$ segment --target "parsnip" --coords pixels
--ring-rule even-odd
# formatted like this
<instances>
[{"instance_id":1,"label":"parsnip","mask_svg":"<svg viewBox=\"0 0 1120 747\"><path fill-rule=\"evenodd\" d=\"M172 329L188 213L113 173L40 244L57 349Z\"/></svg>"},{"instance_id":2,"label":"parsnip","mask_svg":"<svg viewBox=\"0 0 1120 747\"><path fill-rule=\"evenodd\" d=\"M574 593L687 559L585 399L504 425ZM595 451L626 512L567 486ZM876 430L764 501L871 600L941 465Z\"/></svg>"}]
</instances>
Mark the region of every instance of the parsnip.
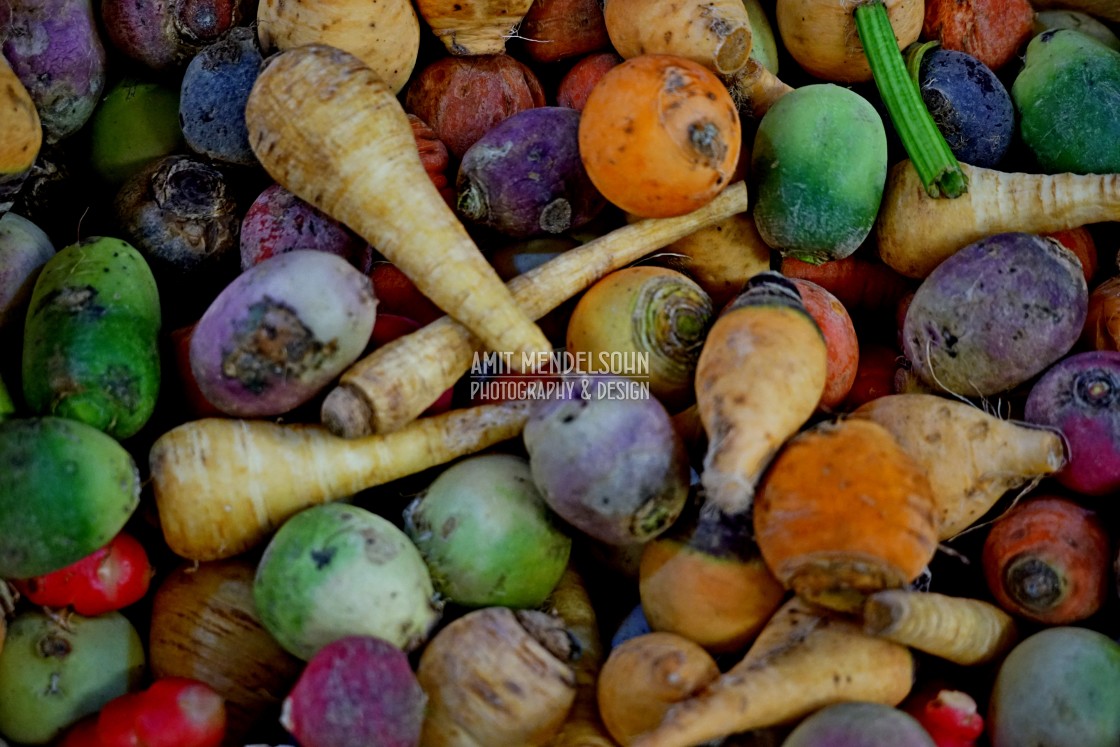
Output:
<instances>
[{"instance_id":1,"label":"parsnip","mask_svg":"<svg viewBox=\"0 0 1120 747\"><path fill-rule=\"evenodd\" d=\"M1093 223L1120 220L1120 174L1086 175L1009 173L962 164L961 169L969 180L968 192L955 199L939 199L928 196L910 161L896 163L890 170L881 208L874 230L880 258L899 273L914 278L923 278L949 256L974 241L993 234L1013 231L1031 233L1053 232Z\"/></svg>"},{"instance_id":2,"label":"parsnip","mask_svg":"<svg viewBox=\"0 0 1120 747\"><path fill-rule=\"evenodd\" d=\"M421 292L479 336L488 349L512 353L517 366L523 353L550 352L551 346L539 328L518 307L510 293L437 190L420 161L412 128L402 106L384 81L354 55L316 43L280 53L265 63L245 107L251 146L264 168L285 188L353 229L411 278Z\"/></svg>"},{"instance_id":3,"label":"parsnip","mask_svg":"<svg viewBox=\"0 0 1120 747\"><path fill-rule=\"evenodd\" d=\"M361 490L427 469L518 435L529 413L527 401L456 410L421 420L394 434L349 440L335 437L323 427L216 418L187 422L160 436L151 448L149 459L152 483L164 535L170 548L182 557L202 561L230 557L251 548L292 515L306 507L351 496Z\"/></svg>"},{"instance_id":4,"label":"parsnip","mask_svg":"<svg viewBox=\"0 0 1120 747\"><path fill-rule=\"evenodd\" d=\"M1120 22L1120 5L1113 0L1032 0L1033 7L1038 10L1053 8L1061 8L1080 11L1099 18L1115 22Z\"/></svg>"},{"instance_id":5,"label":"parsnip","mask_svg":"<svg viewBox=\"0 0 1120 747\"><path fill-rule=\"evenodd\" d=\"M447 316L375 350L344 373L338 386L327 396L322 407L322 422L333 432L348 438L395 430L417 417L469 369L481 343L464 326ZM618 229L564 253L545 264L511 280L508 286L515 300L531 318L539 318L611 272L693 232L747 210L747 187L742 181L728 187L704 207L679 217L643 220Z\"/></svg>"},{"instance_id":6,"label":"parsnip","mask_svg":"<svg viewBox=\"0 0 1120 747\"><path fill-rule=\"evenodd\" d=\"M687 747L739 732L791 722L830 704L847 701L869 701L895 706L907 696L913 683L913 659L907 647L865 634L855 622L812 608L796 596L779 609L742 660L697 695L672 707L656 728L640 736L632 743L633 747Z\"/></svg>"},{"instance_id":7,"label":"parsnip","mask_svg":"<svg viewBox=\"0 0 1120 747\"><path fill-rule=\"evenodd\" d=\"M7 212L20 185L37 158L42 142L43 133L37 109L27 90L6 61L0 55L0 132L4 133L0 141L0 216Z\"/></svg>"},{"instance_id":8,"label":"parsnip","mask_svg":"<svg viewBox=\"0 0 1120 747\"><path fill-rule=\"evenodd\" d=\"M928 476L934 499L939 540L949 539L970 526L990 509L1007 491L1058 471L1067 462L1062 434L1056 430L1003 420L988 414L973 405L934 394L908 393L879 397L857 408L850 417L869 419L886 428L909 454L921 464Z\"/></svg>"},{"instance_id":9,"label":"parsnip","mask_svg":"<svg viewBox=\"0 0 1120 747\"><path fill-rule=\"evenodd\" d=\"M416 0L417 10L452 55L462 56L471 55L502 54L505 50L506 39L515 35L518 26L532 4L532 0Z\"/></svg>"},{"instance_id":10,"label":"parsnip","mask_svg":"<svg viewBox=\"0 0 1120 747\"><path fill-rule=\"evenodd\" d=\"M749 16L742 0L688 0L667 4L638 0L606 0L604 7L604 18L608 34L615 49L625 60L643 54L671 54L693 60L723 75L731 75L746 65L752 46L752 30Z\"/></svg>"},{"instance_id":11,"label":"parsnip","mask_svg":"<svg viewBox=\"0 0 1120 747\"><path fill-rule=\"evenodd\" d=\"M998 607L981 600L901 589L893 589L875 593L869 597L863 608L864 631L962 665L975 665L994 660L1009 651L1018 640L1017 628L1013 619Z\"/></svg>"}]
</instances>

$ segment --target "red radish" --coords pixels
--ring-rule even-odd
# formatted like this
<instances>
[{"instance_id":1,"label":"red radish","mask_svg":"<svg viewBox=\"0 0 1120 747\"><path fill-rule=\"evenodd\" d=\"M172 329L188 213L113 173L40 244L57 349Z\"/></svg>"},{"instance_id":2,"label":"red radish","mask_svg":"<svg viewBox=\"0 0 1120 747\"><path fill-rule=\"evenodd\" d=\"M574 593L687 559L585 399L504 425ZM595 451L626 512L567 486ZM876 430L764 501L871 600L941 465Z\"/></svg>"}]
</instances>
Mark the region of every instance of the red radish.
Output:
<instances>
[{"instance_id":1,"label":"red radish","mask_svg":"<svg viewBox=\"0 0 1120 747\"><path fill-rule=\"evenodd\" d=\"M575 63L561 79L557 88L556 99L557 105L569 107L581 112L590 92L606 72L622 62L621 56L614 52L601 52L586 56Z\"/></svg>"},{"instance_id":2,"label":"red radish","mask_svg":"<svg viewBox=\"0 0 1120 747\"><path fill-rule=\"evenodd\" d=\"M224 413L206 399L199 386L190 365L190 351L191 337L198 321L178 328L170 333L174 366L181 387L181 391L188 415L193 419L208 417L226 417Z\"/></svg>"},{"instance_id":3,"label":"red radish","mask_svg":"<svg viewBox=\"0 0 1120 747\"><path fill-rule=\"evenodd\" d=\"M209 687L200 681L179 677L167 677L155 681L147 690L118 697L104 706L97 720L97 735L102 747L220 747L225 736L226 718L224 700Z\"/></svg>"},{"instance_id":4,"label":"red radish","mask_svg":"<svg viewBox=\"0 0 1120 747\"><path fill-rule=\"evenodd\" d=\"M951 689L930 689L909 700L904 709L914 717L930 735L938 747L973 747L984 731L984 721L973 698L965 692Z\"/></svg>"},{"instance_id":5,"label":"red radish","mask_svg":"<svg viewBox=\"0 0 1120 747\"><path fill-rule=\"evenodd\" d=\"M369 273L379 305L379 314L395 314L407 317L417 322L421 325L425 325L444 316L444 312L418 290L413 282L395 265L387 261L375 263Z\"/></svg>"},{"instance_id":6,"label":"red radish","mask_svg":"<svg viewBox=\"0 0 1120 747\"><path fill-rule=\"evenodd\" d=\"M133 537L122 532L112 539L108 544L73 564L49 574L13 582L17 589L32 603L49 607L72 607L79 615L92 616L124 608L142 599L147 592L152 574L152 569L143 545Z\"/></svg>"},{"instance_id":7,"label":"red radish","mask_svg":"<svg viewBox=\"0 0 1120 747\"><path fill-rule=\"evenodd\" d=\"M876 398L894 393L895 377L901 355L894 347L878 342L869 342L861 346L859 353L859 361L854 382L845 402L845 409L852 410Z\"/></svg>"},{"instance_id":8,"label":"red radish","mask_svg":"<svg viewBox=\"0 0 1120 747\"><path fill-rule=\"evenodd\" d=\"M1092 234L1085 225L1071 229L1041 234L1054 239L1073 252L1081 263L1087 281L1091 288L1098 266L1098 250Z\"/></svg>"},{"instance_id":9,"label":"red radish","mask_svg":"<svg viewBox=\"0 0 1120 747\"><path fill-rule=\"evenodd\" d=\"M831 411L843 402L854 384L859 361L859 343L854 325L847 310L837 297L821 286L808 280L793 279L808 313L817 324L825 338L828 356L825 388L818 406L826 411Z\"/></svg>"},{"instance_id":10,"label":"red radish","mask_svg":"<svg viewBox=\"0 0 1120 747\"><path fill-rule=\"evenodd\" d=\"M605 49L611 45L604 19L603 4L598 0L535 0L524 17L518 31L527 41L524 47L525 54L536 63L554 62Z\"/></svg>"},{"instance_id":11,"label":"red radish","mask_svg":"<svg viewBox=\"0 0 1120 747\"><path fill-rule=\"evenodd\" d=\"M419 741L427 698L412 669L407 656L401 649L379 638L368 636L352 636L340 639L320 649L311 659L283 705L281 724L293 734L302 747L416 747Z\"/></svg>"},{"instance_id":12,"label":"red radish","mask_svg":"<svg viewBox=\"0 0 1120 747\"><path fill-rule=\"evenodd\" d=\"M83 719L69 729L56 747L106 747L98 735L98 715L94 714Z\"/></svg>"}]
</instances>

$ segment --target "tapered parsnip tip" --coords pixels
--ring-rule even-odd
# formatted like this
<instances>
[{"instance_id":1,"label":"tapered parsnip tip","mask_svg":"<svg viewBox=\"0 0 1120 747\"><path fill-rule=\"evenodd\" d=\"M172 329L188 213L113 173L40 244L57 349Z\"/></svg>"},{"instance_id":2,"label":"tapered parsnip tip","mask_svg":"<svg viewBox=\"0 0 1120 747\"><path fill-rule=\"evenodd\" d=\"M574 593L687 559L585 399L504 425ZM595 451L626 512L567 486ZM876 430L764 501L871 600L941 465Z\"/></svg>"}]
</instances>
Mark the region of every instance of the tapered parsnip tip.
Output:
<instances>
[{"instance_id":1,"label":"tapered parsnip tip","mask_svg":"<svg viewBox=\"0 0 1120 747\"><path fill-rule=\"evenodd\" d=\"M372 423L373 413L368 401L357 391L343 384L333 389L324 400L321 409L320 420L332 434L345 438L357 438L373 434Z\"/></svg>"}]
</instances>

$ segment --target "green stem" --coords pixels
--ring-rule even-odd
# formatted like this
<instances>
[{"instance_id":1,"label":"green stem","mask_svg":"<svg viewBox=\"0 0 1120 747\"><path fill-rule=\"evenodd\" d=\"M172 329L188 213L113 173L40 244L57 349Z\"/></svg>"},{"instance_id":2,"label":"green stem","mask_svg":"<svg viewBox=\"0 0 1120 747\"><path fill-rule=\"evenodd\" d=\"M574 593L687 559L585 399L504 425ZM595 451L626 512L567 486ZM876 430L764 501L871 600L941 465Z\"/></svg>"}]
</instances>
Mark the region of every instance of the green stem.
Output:
<instances>
[{"instance_id":1,"label":"green stem","mask_svg":"<svg viewBox=\"0 0 1120 747\"><path fill-rule=\"evenodd\" d=\"M958 197L967 190L967 179L953 154L922 101L918 87L909 76L895 37L883 0L871 0L856 7L854 14L858 35L863 46L877 86L892 122L917 173L930 196Z\"/></svg>"}]
</instances>

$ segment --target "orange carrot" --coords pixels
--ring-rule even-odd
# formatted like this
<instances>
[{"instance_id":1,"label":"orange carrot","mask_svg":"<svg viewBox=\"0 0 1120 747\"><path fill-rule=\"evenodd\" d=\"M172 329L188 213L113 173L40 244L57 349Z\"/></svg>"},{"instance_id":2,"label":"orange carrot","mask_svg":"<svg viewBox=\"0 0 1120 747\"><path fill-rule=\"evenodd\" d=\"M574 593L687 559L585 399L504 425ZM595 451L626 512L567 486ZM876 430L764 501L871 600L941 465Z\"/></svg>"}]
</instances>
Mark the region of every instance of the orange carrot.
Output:
<instances>
[{"instance_id":1,"label":"orange carrot","mask_svg":"<svg viewBox=\"0 0 1120 747\"><path fill-rule=\"evenodd\" d=\"M608 71L593 89L582 112L579 130L579 151L590 180L607 200L626 211L642 217L665 217L685 214L709 202L730 182L738 162L742 138L741 123L730 94L715 74L699 63L676 55L648 54L628 59ZM745 15L745 9L739 0L734 0Z\"/></svg>"},{"instance_id":2,"label":"orange carrot","mask_svg":"<svg viewBox=\"0 0 1120 747\"><path fill-rule=\"evenodd\" d=\"M807 311L817 324L825 338L828 356L825 388L818 407L830 412L844 401L854 383L859 357L859 343L853 322L843 304L831 293L819 285L808 280L794 279Z\"/></svg>"},{"instance_id":3,"label":"orange carrot","mask_svg":"<svg viewBox=\"0 0 1120 747\"><path fill-rule=\"evenodd\" d=\"M862 610L865 631L962 665L976 665L997 659L1009 651L1018 640L1017 628L1013 619L997 607L985 601L905 589L893 589L875 593L869 597Z\"/></svg>"},{"instance_id":4,"label":"orange carrot","mask_svg":"<svg viewBox=\"0 0 1120 747\"><path fill-rule=\"evenodd\" d=\"M749 514L730 516L708 511L679 522L669 531L644 545L639 571L639 588L642 608L652 630L672 632L690 639L712 652L740 651L757 634L784 600L785 590L765 565L752 536Z\"/></svg>"},{"instance_id":5,"label":"orange carrot","mask_svg":"<svg viewBox=\"0 0 1120 747\"><path fill-rule=\"evenodd\" d=\"M719 670L714 660L703 648L685 637L670 632L653 632L627 640L612 650L601 672L598 687L598 704L603 720L614 739L624 746L632 744L636 736L655 727L672 705L690 698L719 675Z\"/></svg>"},{"instance_id":6,"label":"orange carrot","mask_svg":"<svg viewBox=\"0 0 1120 747\"><path fill-rule=\"evenodd\" d=\"M932 490L922 467L902 448L887 429L871 421L850 419L816 425L792 438L771 465L760 484L754 511L755 534L763 557L776 577L806 600L848 613L860 609L867 594L884 589L903 587L917 578L932 558L938 544Z\"/></svg>"},{"instance_id":7,"label":"orange carrot","mask_svg":"<svg viewBox=\"0 0 1120 747\"><path fill-rule=\"evenodd\" d=\"M982 556L984 574L989 588L999 605L1012 613L1046 625L1067 625L1086 619L1100 609L1108 595L1109 564L1111 560L1108 535L1098 515L1069 499L1056 496L1040 496L1015 506L995 523L985 541Z\"/></svg>"},{"instance_id":8,"label":"orange carrot","mask_svg":"<svg viewBox=\"0 0 1120 747\"><path fill-rule=\"evenodd\" d=\"M806 311L791 281L769 270L749 279L745 292L720 315L708 333L698 361L695 380L697 405L709 442L700 479L711 504L730 515L749 509L757 480L781 445L802 427L815 411L825 387L827 366L827 347L819 328Z\"/></svg>"},{"instance_id":9,"label":"orange carrot","mask_svg":"<svg viewBox=\"0 0 1120 747\"><path fill-rule=\"evenodd\" d=\"M968 180L968 192L955 199L933 198L927 192L909 160L896 163L889 171L886 189L874 230L881 259L904 276L922 279L949 256L970 243L997 233L1015 231L1033 233L1062 230L1097 222L1120 220L1120 174L1043 174L1009 173L962 164L960 168Z\"/></svg>"},{"instance_id":10,"label":"orange carrot","mask_svg":"<svg viewBox=\"0 0 1120 747\"><path fill-rule=\"evenodd\" d=\"M790 257L782 257L779 270L786 276L816 283L834 295L852 315L863 313L875 316L893 312L902 297L913 290L916 284L878 260L865 258L858 255L850 255L844 258L817 264L810 263Z\"/></svg>"},{"instance_id":11,"label":"orange carrot","mask_svg":"<svg viewBox=\"0 0 1120 747\"><path fill-rule=\"evenodd\" d=\"M1081 344L1093 350L1120 350L1120 276L1115 276L1102 282L1090 292L1086 321L1080 339Z\"/></svg>"},{"instance_id":12,"label":"orange carrot","mask_svg":"<svg viewBox=\"0 0 1120 747\"><path fill-rule=\"evenodd\" d=\"M913 659L907 647L863 633L857 623L809 605L796 596L777 611L742 660L693 697L671 706L658 726L631 742L632 747L688 747L732 734L796 721L830 704L848 701L868 701L894 706L902 702L911 689L914 671Z\"/></svg>"},{"instance_id":13,"label":"orange carrot","mask_svg":"<svg viewBox=\"0 0 1120 747\"><path fill-rule=\"evenodd\" d=\"M160 436L152 446L149 457L152 484L165 538L172 551L191 560L212 560L236 555L263 541L279 525L303 508L348 497L364 489L412 474L519 435L527 417L528 402L514 402L453 411L423 419L395 433L348 440L333 436L323 427L307 425L280 425L269 422L228 419L203 419L182 424Z\"/></svg>"},{"instance_id":14,"label":"orange carrot","mask_svg":"<svg viewBox=\"0 0 1120 747\"><path fill-rule=\"evenodd\" d=\"M561 79L557 87L556 104L582 111L592 90L605 73L622 62L622 58L612 51L587 55L575 63Z\"/></svg>"},{"instance_id":15,"label":"orange carrot","mask_svg":"<svg viewBox=\"0 0 1120 747\"><path fill-rule=\"evenodd\" d=\"M605 24L602 5L598 0L534 0L517 31L525 40L524 49L527 56L538 63L554 62L610 48L610 41Z\"/></svg>"},{"instance_id":16,"label":"orange carrot","mask_svg":"<svg viewBox=\"0 0 1120 747\"><path fill-rule=\"evenodd\" d=\"M322 422L334 433L350 437L392 431L413 420L470 369L480 344L462 325L446 317L374 351L343 374L339 384L325 399L322 409ZM741 182L730 186L705 207L680 217L646 220L619 228L576 249L572 249L510 281L509 290L528 315L538 319L602 277L691 232L747 209L747 186Z\"/></svg>"},{"instance_id":17,"label":"orange carrot","mask_svg":"<svg viewBox=\"0 0 1120 747\"><path fill-rule=\"evenodd\" d=\"M923 39L939 41L944 49L961 51L973 56L993 70L997 70L1013 59L1033 34L1034 9L1028 0L926 0L922 32Z\"/></svg>"},{"instance_id":18,"label":"orange carrot","mask_svg":"<svg viewBox=\"0 0 1120 747\"><path fill-rule=\"evenodd\" d=\"M492 350L532 353L551 350L551 345L537 326L518 307L509 292L432 183L419 158L411 126L396 97L371 70L350 54L323 45L309 45L277 54L264 66L250 94L246 114L252 148L267 171L285 188L352 228L409 276L425 296L463 322Z\"/></svg>"}]
</instances>

